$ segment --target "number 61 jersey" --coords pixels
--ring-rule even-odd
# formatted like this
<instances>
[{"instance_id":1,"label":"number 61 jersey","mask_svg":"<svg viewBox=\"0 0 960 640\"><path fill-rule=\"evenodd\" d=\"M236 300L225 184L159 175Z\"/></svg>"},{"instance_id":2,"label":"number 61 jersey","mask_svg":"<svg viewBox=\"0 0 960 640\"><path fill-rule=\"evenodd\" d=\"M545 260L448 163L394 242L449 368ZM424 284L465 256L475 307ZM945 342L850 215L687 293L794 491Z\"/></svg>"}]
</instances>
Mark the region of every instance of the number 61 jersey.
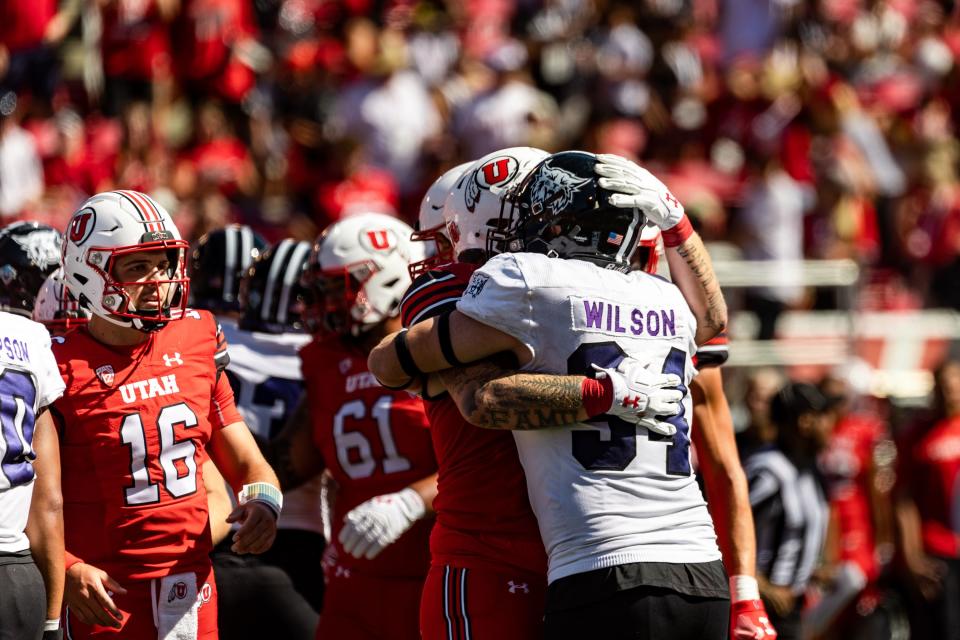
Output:
<instances>
[{"instance_id":1,"label":"number 61 jersey","mask_svg":"<svg viewBox=\"0 0 960 640\"><path fill-rule=\"evenodd\" d=\"M458 304L459 312L517 338L534 354L526 370L563 374L593 375L592 364L613 368L627 355L639 360L653 370L680 375L682 382L684 412L669 420L677 429L672 439L606 415L566 428L514 432L530 498L549 557L548 581L587 571L636 562L703 563L720 559L712 522L689 462L691 400L686 388L695 373L691 357L695 352L696 320L676 286L644 272L619 273L579 260L564 260L526 253L497 255L476 272Z\"/></svg>"},{"instance_id":2,"label":"number 61 jersey","mask_svg":"<svg viewBox=\"0 0 960 640\"><path fill-rule=\"evenodd\" d=\"M183 319L172 321L138 346L108 346L93 338L84 327L68 333L53 348L67 391L53 406L60 427L66 549L73 554L107 572L118 581L157 578L172 573L202 569L208 565L211 546L207 500L200 467L207 458L205 447L215 430L240 420L226 376L218 374L228 361L226 342L210 312L188 310Z\"/></svg>"}]
</instances>

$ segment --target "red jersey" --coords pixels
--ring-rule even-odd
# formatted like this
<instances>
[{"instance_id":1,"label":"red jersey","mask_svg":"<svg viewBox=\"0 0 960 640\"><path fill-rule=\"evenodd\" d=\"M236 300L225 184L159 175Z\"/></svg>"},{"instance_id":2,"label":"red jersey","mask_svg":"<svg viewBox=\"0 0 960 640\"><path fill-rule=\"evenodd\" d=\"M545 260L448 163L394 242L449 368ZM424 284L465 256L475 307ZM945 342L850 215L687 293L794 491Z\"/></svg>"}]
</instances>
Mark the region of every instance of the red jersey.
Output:
<instances>
[{"instance_id":1,"label":"red jersey","mask_svg":"<svg viewBox=\"0 0 960 640\"><path fill-rule=\"evenodd\" d=\"M909 451L905 461L906 467L897 475L909 484L907 489L916 502L922 523L922 534L925 550L930 554L950 558L960 558L960 498L958 494L960 478L960 416L942 420L933 426Z\"/></svg>"},{"instance_id":2,"label":"red jersey","mask_svg":"<svg viewBox=\"0 0 960 640\"><path fill-rule=\"evenodd\" d=\"M445 395L425 402L430 423L430 431L439 466L438 493L433 505L437 515L431 542L432 563L436 566L448 564L466 568L501 570L517 568L533 573L546 574L546 557L536 520L528 500L525 478L512 433L478 428L465 420L450 396ZM476 266L462 263L453 263L425 273L414 281L401 303L401 316L405 326L454 309Z\"/></svg>"},{"instance_id":3,"label":"red jersey","mask_svg":"<svg viewBox=\"0 0 960 640\"><path fill-rule=\"evenodd\" d=\"M338 486L332 520L332 539L327 551L338 566L367 575L397 578L424 578L429 568L429 540L431 520L421 520L372 560L358 559L342 551L338 538L343 519L350 510L373 497L398 491L437 471L421 400L404 391L389 390L381 386L367 368L367 354L356 348L350 348L337 337L316 339L301 349L302 370L313 428L313 440Z\"/></svg>"},{"instance_id":4,"label":"red jersey","mask_svg":"<svg viewBox=\"0 0 960 640\"><path fill-rule=\"evenodd\" d=\"M854 561L861 569L869 580L875 579L880 571L876 555L874 522L871 501L871 487L872 477L870 471L874 450L884 431L883 424L877 420L863 415L846 415L837 423L828 449L821 455L819 463L825 479L830 504L838 519L839 546L838 561Z\"/></svg>"},{"instance_id":5,"label":"red jersey","mask_svg":"<svg viewBox=\"0 0 960 640\"><path fill-rule=\"evenodd\" d=\"M205 448L214 430L240 420L226 376L218 374L227 361L226 344L210 312L188 310L184 318L171 322L139 345L121 347L102 344L83 327L68 333L52 347L67 389L53 407L61 429L61 457L66 549L88 563L105 570L118 581L159 578L168 574L208 567L211 544L207 500L201 468L207 457Z\"/></svg>"}]
</instances>

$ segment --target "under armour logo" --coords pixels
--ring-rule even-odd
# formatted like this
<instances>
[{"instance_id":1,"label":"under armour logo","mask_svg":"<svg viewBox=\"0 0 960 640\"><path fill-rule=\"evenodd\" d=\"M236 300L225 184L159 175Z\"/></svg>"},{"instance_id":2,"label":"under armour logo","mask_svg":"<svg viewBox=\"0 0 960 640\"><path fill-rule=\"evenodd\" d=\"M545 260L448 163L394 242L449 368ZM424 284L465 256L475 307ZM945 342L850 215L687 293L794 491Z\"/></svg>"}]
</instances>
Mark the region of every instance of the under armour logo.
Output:
<instances>
[{"instance_id":1,"label":"under armour logo","mask_svg":"<svg viewBox=\"0 0 960 640\"><path fill-rule=\"evenodd\" d=\"M182 365L183 361L179 352L175 352L172 356L165 354L162 355L166 367L171 367L177 365Z\"/></svg>"},{"instance_id":2,"label":"under armour logo","mask_svg":"<svg viewBox=\"0 0 960 640\"><path fill-rule=\"evenodd\" d=\"M671 192L667 191L664 199L675 208L680 206L679 201L675 198Z\"/></svg>"},{"instance_id":3,"label":"under armour logo","mask_svg":"<svg viewBox=\"0 0 960 640\"><path fill-rule=\"evenodd\" d=\"M338 565L335 571L335 577L351 578L351 573L349 568Z\"/></svg>"},{"instance_id":4,"label":"under armour logo","mask_svg":"<svg viewBox=\"0 0 960 640\"><path fill-rule=\"evenodd\" d=\"M529 594L529 590L528 583L516 583L511 580L508 583L508 589L510 593L514 594L520 592L527 594Z\"/></svg>"},{"instance_id":5,"label":"under armour logo","mask_svg":"<svg viewBox=\"0 0 960 640\"><path fill-rule=\"evenodd\" d=\"M640 396L633 396L631 397L625 397L622 402L623 407L639 408L640 402Z\"/></svg>"}]
</instances>

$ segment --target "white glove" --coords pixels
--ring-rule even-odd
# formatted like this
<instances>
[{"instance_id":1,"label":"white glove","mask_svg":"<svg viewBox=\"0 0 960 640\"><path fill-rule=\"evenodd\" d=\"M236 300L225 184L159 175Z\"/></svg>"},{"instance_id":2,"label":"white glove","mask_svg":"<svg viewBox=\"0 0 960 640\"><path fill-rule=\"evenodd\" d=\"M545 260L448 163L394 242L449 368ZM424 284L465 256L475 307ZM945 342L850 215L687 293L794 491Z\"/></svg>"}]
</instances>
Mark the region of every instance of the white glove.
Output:
<instances>
[{"instance_id":1,"label":"white glove","mask_svg":"<svg viewBox=\"0 0 960 640\"><path fill-rule=\"evenodd\" d=\"M608 198L609 205L620 208L638 208L646 215L647 219L663 230L669 229L677 225L684 216L684 208L663 183L650 172L631 161L613 154L599 154L594 170L599 177L598 183L601 188L614 192Z\"/></svg>"},{"instance_id":2,"label":"white glove","mask_svg":"<svg viewBox=\"0 0 960 640\"><path fill-rule=\"evenodd\" d=\"M399 492L376 496L355 507L344 518L344 524L339 534L338 538L344 551L357 558L373 559L386 547L395 541L427 512L425 503L418 493L409 487Z\"/></svg>"},{"instance_id":3,"label":"white glove","mask_svg":"<svg viewBox=\"0 0 960 640\"><path fill-rule=\"evenodd\" d=\"M607 413L631 423L646 427L650 431L666 436L674 436L677 427L658 418L675 416L682 411L682 392L677 388L682 382L676 374L654 373L632 358L626 358L614 369L592 365L597 372L597 379L609 378L613 386L614 399Z\"/></svg>"}]
</instances>

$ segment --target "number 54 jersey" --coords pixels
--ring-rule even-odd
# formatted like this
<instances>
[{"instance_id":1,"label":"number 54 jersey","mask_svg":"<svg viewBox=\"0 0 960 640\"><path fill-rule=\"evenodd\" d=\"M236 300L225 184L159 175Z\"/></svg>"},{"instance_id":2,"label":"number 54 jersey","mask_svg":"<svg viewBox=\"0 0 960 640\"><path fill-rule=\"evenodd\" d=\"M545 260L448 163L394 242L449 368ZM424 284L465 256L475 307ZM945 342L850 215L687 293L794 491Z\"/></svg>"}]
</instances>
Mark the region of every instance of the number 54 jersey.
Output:
<instances>
[{"instance_id":1,"label":"number 54 jersey","mask_svg":"<svg viewBox=\"0 0 960 640\"><path fill-rule=\"evenodd\" d=\"M205 447L215 430L240 420L226 376L218 374L227 361L226 342L209 312L188 310L183 319L172 321L141 344L130 347L107 346L94 339L84 327L68 333L53 349L67 391L53 406L60 428L66 548L84 561L105 570L118 581L157 578L172 573L209 567L210 539L208 509L201 468L207 457Z\"/></svg>"},{"instance_id":2,"label":"number 54 jersey","mask_svg":"<svg viewBox=\"0 0 960 640\"><path fill-rule=\"evenodd\" d=\"M606 270L585 261L553 259L539 254L501 254L476 271L458 306L459 312L520 339L534 355L526 370L562 374L593 375L592 364L612 368L629 355L652 369L681 376L684 412L669 421L678 429L671 439L607 415L566 428L514 432L531 502L549 558L548 581L583 572L635 562L704 563L720 559L713 525L689 462L691 401L687 388L695 373L691 357L695 352L696 320L678 289L669 282L643 272L622 273Z\"/></svg>"}]
</instances>

